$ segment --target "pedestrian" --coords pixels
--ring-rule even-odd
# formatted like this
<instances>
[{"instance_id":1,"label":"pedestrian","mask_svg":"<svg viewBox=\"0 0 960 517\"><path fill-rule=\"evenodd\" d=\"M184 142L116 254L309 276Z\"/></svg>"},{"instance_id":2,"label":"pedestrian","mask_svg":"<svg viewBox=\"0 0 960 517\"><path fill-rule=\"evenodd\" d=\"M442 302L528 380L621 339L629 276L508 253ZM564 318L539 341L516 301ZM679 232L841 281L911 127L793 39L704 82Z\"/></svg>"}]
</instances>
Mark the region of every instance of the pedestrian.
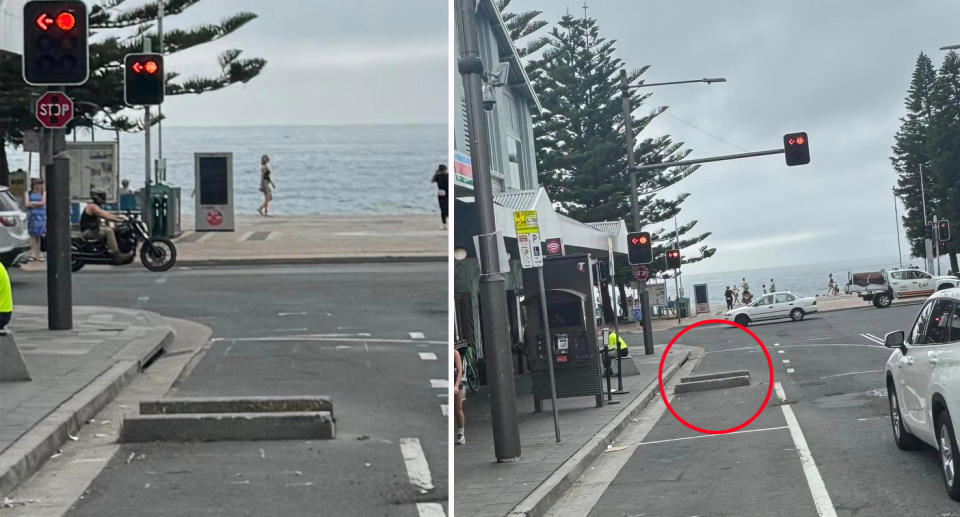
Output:
<instances>
[{"instance_id":1,"label":"pedestrian","mask_svg":"<svg viewBox=\"0 0 960 517\"><path fill-rule=\"evenodd\" d=\"M130 179L123 179L121 182L121 187L119 191L119 195L121 196L125 195L129 195L133 193L129 187L130 183Z\"/></svg>"},{"instance_id":2,"label":"pedestrian","mask_svg":"<svg viewBox=\"0 0 960 517\"><path fill-rule=\"evenodd\" d=\"M776 291L774 280L771 277L770 282L771 282L770 287L770 292L772 293Z\"/></svg>"},{"instance_id":3,"label":"pedestrian","mask_svg":"<svg viewBox=\"0 0 960 517\"><path fill-rule=\"evenodd\" d=\"M0 262L0 333L5 333L8 325L12 317L13 305L11 284L5 267Z\"/></svg>"},{"instance_id":4,"label":"pedestrian","mask_svg":"<svg viewBox=\"0 0 960 517\"><path fill-rule=\"evenodd\" d=\"M38 177L31 180L31 187L24 200L24 205L27 210L28 216L28 231L30 242L30 252L28 261L45 261L41 251L41 242L45 235L46 225L46 194L44 188L44 181Z\"/></svg>"},{"instance_id":5,"label":"pedestrian","mask_svg":"<svg viewBox=\"0 0 960 517\"><path fill-rule=\"evenodd\" d=\"M272 181L271 176L271 171L268 165L270 159L268 155L264 154L261 158L260 177L260 184L259 191L263 193L264 197L264 201L257 211L263 216L269 216L268 210L268 206L272 198L272 191L275 187L275 185Z\"/></svg>"},{"instance_id":6,"label":"pedestrian","mask_svg":"<svg viewBox=\"0 0 960 517\"><path fill-rule=\"evenodd\" d=\"M735 282L732 289L733 293L734 301L734 305L738 305L740 302L740 293L739 289L736 285Z\"/></svg>"},{"instance_id":7,"label":"pedestrian","mask_svg":"<svg viewBox=\"0 0 960 517\"><path fill-rule=\"evenodd\" d=\"M465 444L465 436L464 432L465 422L465 417L463 409L463 395L464 381L462 360L458 349L454 349L454 409L456 424L456 439L455 444L460 445Z\"/></svg>"},{"instance_id":8,"label":"pedestrian","mask_svg":"<svg viewBox=\"0 0 960 517\"><path fill-rule=\"evenodd\" d=\"M762 294L767 294L768 290L767 292L766 284L762 284Z\"/></svg>"},{"instance_id":9,"label":"pedestrian","mask_svg":"<svg viewBox=\"0 0 960 517\"><path fill-rule=\"evenodd\" d=\"M437 184L437 191L443 229L447 229L447 221L449 212L448 195L448 181L449 177L446 165L441 163L430 181Z\"/></svg>"},{"instance_id":10,"label":"pedestrian","mask_svg":"<svg viewBox=\"0 0 960 517\"><path fill-rule=\"evenodd\" d=\"M744 292L745 294L748 290L749 292L749 285L745 278L742 278L742 283L741 285L742 289Z\"/></svg>"},{"instance_id":11,"label":"pedestrian","mask_svg":"<svg viewBox=\"0 0 960 517\"><path fill-rule=\"evenodd\" d=\"M616 357L618 353L618 343L619 345L619 357L628 357L628 346L626 342L614 332L612 330L609 335L608 348L608 352L612 357Z\"/></svg>"},{"instance_id":12,"label":"pedestrian","mask_svg":"<svg viewBox=\"0 0 960 517\"><path fill-rule=\"evenodd\" d=\"M728 311L733 308L733 292L730 287L731 286L726 286L724 294L725 299L727 306Z\"/></svg>"}]
</instances>

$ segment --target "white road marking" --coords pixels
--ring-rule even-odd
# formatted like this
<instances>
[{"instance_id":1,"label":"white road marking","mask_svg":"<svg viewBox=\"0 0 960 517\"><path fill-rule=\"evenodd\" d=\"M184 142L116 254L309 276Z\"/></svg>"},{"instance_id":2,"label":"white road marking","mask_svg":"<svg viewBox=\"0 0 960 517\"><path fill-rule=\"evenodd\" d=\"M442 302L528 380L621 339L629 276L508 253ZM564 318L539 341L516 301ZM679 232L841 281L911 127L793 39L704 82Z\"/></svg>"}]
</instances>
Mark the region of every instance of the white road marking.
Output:
<instances>
[{"instance_id":1,"label":"white road marking","mask_svg":"<svg viewBox=\"0 0 960 517\"><path fill-rule=\"evenodd\" d=\"M239 237L238 241L245 241L255 232L251 231L249 231L244 233Z\"/></svg>"},{"instance_id":2,"label":"white road marking","mask_svg":"<svg viewBox=\"0 0 960 517\"><path fill-rule=\"evenodd\" d=\"M790 406L786 401L785 393L780 382L775 382L774 386L778 397L781 403L781 408L801 462L805 476L819 516L824 517L836 517L836 512L819 471L812 456L796 418Z\"/></svg>"},{"instance_id":3,"label":"white road marking","mask_svg":"<svg viewBox=\"0 0 960 517\"><path fill-rule=\"evenodd\" d=\"M420 517L445 517L445 515L442 504L438 503L417 503L417 509Z\"/></svg>"},{"instance_id":4,"label":"white road marking","mask_svg":"<svg viewBox=\"0 0 960 517\"><path fill-rule=\"evenodd\" d=\"M784 359L782 360L783 364L790 364L790 360L786 359Z\"/></svg>"},{"instance_id":5,"label":"white road marking","mask_svg":"<svg viewBox=\"0 0 960 517\"><path fill-rule=\"evenodd\" d=\"M305 315L308 313L304 312L278 312L277 315L281 317L295 315Z\"/></svg>"},{"instance_id":6,"label":"white road marking","mask_svg":"<svg viewBox=\"0 0 960 517\"><path fill-rule=\"evenodd\" d=\"M145 302L149 301L150 297L148 296L141 296L136 299L140 302Z\"/></svg>"},{"instance_id":7,"label":"white road marking","mask_svg":"<svg viewBox=\"0 0 960 517\"><path fill-rule=\"evenodd\" d=\"M863 374L884 372L884 370L872 370L868 371L860 371L850 372L820 377L821 379L825 379L845 376Z\"/></svg>"},{"instance_id":8,"label":"white road marking","mask_svg":"<svg viewBox=\"0 0 960 517\"><path fill-rule=\"evenodd\" d=\"M879 338L870 334L866 333L862 333L859 335L870 341L883 345L885 342Z\"/></svg>"},{"instance_id":9,"label":"white road marking","mask_svg":"<svg viewBox=\"0 0 960 517\"><path fill-rule=\"evenodd\" d=\"M774 343L775 348L776 347L779 347L780 345L780 343Z\"/></svg>"},{"instance_id":10,"label":"white road marking","mask_svg":"<svg viewBox=\"0 0 960 517\"><path fill-rule=\"evenodd\" d=\"M425 339L425 336L423 332L410 331L409 334L410 338L420 340Z\"/></svg>"},{"instance_id":11,"label":"white road marking","mask_svg":"<svg viewBox=\"0 0 960 517\"><path fill-rule=\"evenodd\" d=\"M406 469L410 481L414 486L423 491L432 491L434 487L429 467L419 441L417 438L402 438L400 441L400 446Z\"/></svg>"},{"instance_id":12,"label":"white road marking","mask_svg":"<svg viewBox=\"0 0 960 517\"><path fill-rule=\"evenodd\" d=\"M447 379L430 379L431 388L444 389L449 388L449 383Z\"/></svg>"},{"instance_id":13,"label":"white road marking","mask_svg":"<svg viewBox=\"0 0 960 517\"><path fill-rule=\"evenodd\" d=\"M442 416L448 416L448 407L450 407L446 404L441 404L441 410Z\"/></svg>"},{"instance_id":14,"label":"white road marking","mask_svg":"<svg viewBox=\"0 0 960 517\"><path fill-rule=\"evenodd\" d=\"M777 350L778 354L782 354L786 353L782 350L778 350L778 352Z\"/></svg>"},{"instance_id":15,"label":"white road marking","mask_svg":"<svg viewBox=\"0 0 960 517\"><path fill-rule=\"evenodd\" d=\"M819 340L830 339L833 337L829 336L825 336L827 337L820 337L806 338L799 340L802 341L806 341Z\"/></svg>"},{"instance_id":16,"label":"white road marking","mask_svg":"<svg viewBox=\"0 0 960 517\"><path fill-rule=\"evenodd\" d=\"M156 278L154 282L158 284L162 284L167 282L167 278L165 277Z\"/></svg>"},{"instance_id":17,"label":"white road marking","mask_svg":"<svg viewBox=\"0 0 960 517\"><path fill-rule=\"evenodd\" d=\"M787 373L795 373L795 369L791 368L787 368Z\"/></svg>"},{"instance_id":18,"label":"white road marking","mask_svg":"<svg viewBox=\"0 0 960 517\"><path fill-rule=\"evenodd\" d=\"M337 350L348 349L352 348L352 346L350 345L337 345L336 348Z\"/></svg>"},{"instance_id":19,"label":"white road marking","mask_svg":"<svg viewBox=\"0 0 960 517\"><path fill-rule=\"evenodd\" d=\"M205 241L211 238L215 233L216 232L205 232L205 235L204 235L195 241L193 242L196 243L200 243ZM181 269L187 270L185 269L189 269L185 267Z\"/></svg>"},{"instance_id":20,"label":"white road marking","mask_svg":"<svg viewBox=\"0 0 960 517\"><path fill-rule=\"evenodd\" d=\"M438 358L435 353L429 352L418 352L419 356L421 360L437 360Z\"/></svg>"},{"instance_id":21,"label":"white road marking","mask_svg":"<svg viewBox=\"0 0 960 517\"><path fill-rule=\"evenodd\" d=\"M275 336L232 338L214 338L210 340L214 342L224 341L228 339L240 342L287 342L291 341L296 342L305 341L328 342L355 342L388 343L412 344L416 341L397 339L361 338L333 337L321 337L301 335L295 336ZM448 341L420 341L418 342L436 345L447 345Z\"/></svg>"},{"instance_id":22,"label":"white road marking","mask_svg":"<svg viewBox=\"0 0 960 517\"><path fill-rule=\"evenodd\" d=\"M704 434L693 436L644 442L638 443L637 446L658 444L697 439L717 437L748 433L777 430L787 429L787 426L774 427L757 429L752 429L744 430L721 434Z\"/></svg>"}]
</instances>

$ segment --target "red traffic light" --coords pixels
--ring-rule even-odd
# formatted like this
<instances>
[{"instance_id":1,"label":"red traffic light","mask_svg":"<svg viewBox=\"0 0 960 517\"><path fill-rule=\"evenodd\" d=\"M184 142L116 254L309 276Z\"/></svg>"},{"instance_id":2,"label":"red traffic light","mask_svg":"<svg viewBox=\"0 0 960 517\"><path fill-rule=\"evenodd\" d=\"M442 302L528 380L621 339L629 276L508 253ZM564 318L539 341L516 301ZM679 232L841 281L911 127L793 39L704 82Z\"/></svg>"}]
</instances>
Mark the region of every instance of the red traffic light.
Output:
<instances>
[{"instance_id":1,"label":"red traffic light","mask_svg":"<svg viewBox=\"0 0 960 517\"><path fill-rule=\"evenodd\" d=\"M76 20L73 14L66 12L61 12L56 19L56 24L60 29L64 31L68 31L74 28L76 24Z\"/></svg>"},{"instance_id":2,"label":"red traffic light","mask_svg":"<svg viewBox=\"0 0 960 517\"><path fill-rule=\"evenodd\" d=\"M635 245L642 245L647 243L647 238L643 235L639 235L641 236L636 236L631 239L631 243Z\"/></svg>"},{"instance_id":3,"label":"red traffic light","mask_svg":"<svg viewBox=\"0 0 960 517\"><path fill-rule=\"evenodd\" d=\"M144 65L144 68L147 73L152 75L156 73L158 69L158 66L156 62L152 60L148 60Z\"/></svg>"},{"instance_id":4,"label":"red traffic light","mask_svg":"<svg viewBox=\"0 0 960 517\"><path fill-rule=\"evenodd\" d=\"M136 74L140 74L143 70L144 69L143 65L139 62L134 62L131 66L131 70Z\"/></svg>"},{"instance_id":5,"label":"red traffic light","mask_svg":"<svg viewBox=\"0 0 960 517\"><path fill-rule=\"evenodd\" d=\"M46 31L49 27L55 23L55 20L45 13L42 13L36 18L35 23L41 30Z\"/></svg>"}]
</instances>

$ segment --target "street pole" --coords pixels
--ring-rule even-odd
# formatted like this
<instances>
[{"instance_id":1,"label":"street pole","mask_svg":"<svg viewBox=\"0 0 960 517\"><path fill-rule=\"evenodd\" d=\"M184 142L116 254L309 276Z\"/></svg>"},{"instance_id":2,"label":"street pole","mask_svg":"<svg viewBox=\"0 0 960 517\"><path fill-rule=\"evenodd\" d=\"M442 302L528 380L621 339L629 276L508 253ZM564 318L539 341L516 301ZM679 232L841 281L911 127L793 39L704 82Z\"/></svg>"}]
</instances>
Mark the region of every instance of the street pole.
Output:
<instances>
[{"instance_id":1,"label":"street pole","mask_svg":"<svg viewBox=\"0 0 960 517\"><path fill-rule=\"evenodd\" d=\"M894 204L895 220L897 237L898 249L898 256L901 270L903 267L902 262L902 258L901 239L899 225L899 217L897 207L897 198L895 189L893 193L894 199Z\"/></svg>"},{"instance_id":2,"label":"street pole","mask_svg":"<svg viewBox=\"0 0 960 517\"><path fill-rule=\"evenodd\" d=\"M484 311L483 328L488 359L486 365L491 397L491 416L495 454L498 462L516 461L521 455L521 447L516 410L516 395L509 337L505 280L498 270L500 262L497 246L495 218L490 175L486 120L483 105L481 75L483 71L483 63L479 52L475 14L476 0L455 0L455 7L459 17L462 54L458 63L458 71L462 74L468 109L467 114L468 128L471 141L470 151L473 167L475 200L479 230L478 251L481 268L478 291L480 304Z\"/></svg>"},{"instance_id":3,"label":"street pole","mask_svg":"<svg viewBox=\"0 0 960 517\"><path fill-rule=\"evenodd\" d=\"M151 132L150 125L150 106L145 104L144 109L145 142L144 146L145 180L143 205L141 208L141 213L148 225L152 224L152 218L146 217L149 203L149 193L151 181L151 141L150 136ZM152 43L148 35L144 35L143 46L143 51L147 53L151 52L152 47Z\"/></svg>"},{"instance_id":4,"label":"street pole","mask_svg":"<svg viewBox=\"0 0 960 517\"><path fill-rule=\"evenodd\" d=\"M617 337L616 341L618 376L618 390L613 394L625 394L630 392L623 390L621 359L621 337L619 327L619 323L618 310L619 308L617 295L618 291L615 280L615 271L613 247L612 238L608 237L608 255L610 263L609 268L609 277L614 280L614 285L612 301L613 301L614 331Z\"/></svg>"},{"instance_id":5,"label":"street pole","mask_svg":"<svg viewBox=\"0 0 960 517\"><path fill-rule=\"evenodd\" d=\"M933 224L932 231L934 242L934 255L936 263L936 273L939 277L940 273L940 248L938 219L938 215L933 215Z\"/></svg>"},{"instance_id":6,"label":"street pole","mask_svg":"<svg viewBox=\"0 0 960 517\"><path fill-rule=\"evenodd\" d=\"M678 324L682 324L682 320L681 316L680 307L679 269L675 269L674 272L675 282L675 286L677 298L677 312ZM677 217L676 212L674 219L675 225L675 249L680 250ZM678 257L678 263L681 258L682 257Z\"/></svg>"},{"instance_id":7,"label":"street pole","mask_svg":"<svg viewBox=\"0 0 960 517\"><path fill-rule=\"evenodd\" d=\"M163 29L164 7L164 0L158 0L158 30L159 48L158 52L162 55L164 50L164 34ZM158 158L158 162L162 161L162 111L162 106L158 105ZM163 169L165 175L165 166ZM166 178L157 178L161 180Z\"/></svg>"},{"instance_id":8,"label":"street pole","mask_svg":"<svg viewBox=\"0 0 960 517\"><path fill-rule=\"evenodd\" d=\"M925 254L925 260L927 268L927 272L932 274L933 269L932 265L931 250L931 239L926 236L926 233L930 227L928 223L925 199L925 192L923 176L923 168L921 163L919 167L920 183L923 219L925 230L924 234Z\"/></svg>"},{"instance_id":9,"label":"street pole","mask_svg":"<svg viewBox=\"0 0 960 517\"><path fill-rule=\"evenodd\" d=\"M631 206L633 227L632 231L637 232L641 230L638 195L637 172L635 165L634 137L632 127L632 109L630 99L630 90L625 69L620 69L620 78L623 108L624 128L627 150L627 159L631 182ZM643 329L644 355L654 355L654 349L651 318L650 319L649 294L646 289L646 281L637 280L634 285L641 304L641 316ZM616 284L613 288L616 292Z\"/></svg>"},{"instance_id":10,"label":"street pole","mask_svg":"<svg viewBox=\"0 0 960 517\"><path fill-rule=\"evenodd\" d=\"M70 330L72 326L72 290L71 269L70 226L69 159L56 156L65 150L65 129L56 129L43 131L45 142L43 148L47 196L46 214L47 220L47 278L48 330Z\"/></svg>"},{"instance_id":11,"label":"street pole","mask_svg":"<svg viewBox=\"0 0 960 517\"><path fill-rule=\"evenodd\" d=\"M554 361L553 344L549 324L548 311L545 290L545 284L542 271L542 266L536 268L538 276L542 325L545 333L545 341L548 353L548 368L551 393L551 400L556 442L561 442L558 420L559 421L554 368Z\"/></svg>"}]
</instances>

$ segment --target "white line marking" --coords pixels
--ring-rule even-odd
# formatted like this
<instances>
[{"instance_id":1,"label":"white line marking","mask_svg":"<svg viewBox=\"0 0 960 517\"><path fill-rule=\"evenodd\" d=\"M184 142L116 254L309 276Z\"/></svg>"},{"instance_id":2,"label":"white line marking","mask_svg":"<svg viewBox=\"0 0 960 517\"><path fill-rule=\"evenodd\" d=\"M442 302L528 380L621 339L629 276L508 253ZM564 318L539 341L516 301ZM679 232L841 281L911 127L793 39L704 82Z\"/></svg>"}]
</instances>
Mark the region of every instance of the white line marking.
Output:
<instances>
[{"instance_id":1,"label":"white line marking","mask_svg":"<svg viewBox=\"0 0 960 517\"><path fill-rule=\"evenodd\" d=\"M824 517L836 517L836 513L830 497L801 430L798 422L790 406L786 401L785 393L780 382L775 382L774 384L777 395L781 402L781 408L801 462L805 476L819 516Z\"/></svg>"},{"instance_id":2,"label":"white line marking","mask_svg":"<svg viewBox=\"0 0 960 517\"><path fill-rule=\"evenodd\" d=\"M777 350L778 354L782 354L786 353L782 350L778 350L778 352Z\"/></svg>"},{"instance_id":3,"label":"white line marking","mask_svg":"<svg viewBox=\"0 0 960 517\"><path fill-rule=\"evenodd\" d=\"M238 240L239 241L245 241L254 233L253 231L249 231L244 233L243 233Z\"/></svg>"},{"instance_id":4,"label":"white line marking","mask_svg":"<svg viewBox=\"0 0 960 517\"><path fill-rule=\"evenodd\" d=\"M448 416L448 405L446 404L441 404L441 410L442 416Z\"/></svg>"},{"instance_id":5,"label":"white line marking","mask_svg":"<svg viewBox=\"0 0 960 517\"><path fill-rule=\"evenodd\" d=\"M820 377L821 379L825 379L845 376L863 374L884 372L884 370L873 370L869 371L860 371L844 373Z\"/></svg>"},{"instance_id":6,"label":"white line marking","mask_svg":"<svg viewBox=\"0 0 960 517\"><path fill-rule=\"evenodd\" d=\"M409 332L410 339L417 339L421 340L426 338L423 332L419 332L413 331Z\"/></svg>"},{"instance_id":7,"label":"white line marking","mask_svg":"<svg viewBox=\"0 0 960 517\"><path fill-rule=\"evenodd\" d=\"M400 446L406 469L411 484L423 491L432 491L434 488L429 467L419 441L417 438L402 438L400 441Z\"/></svg>"},{"instance_id":8,"label":"white line marking","mask_svg":"<svg viewBox=\"0 0 960 517\"><path fill-rule=\"evenodd\" d=\"M876 337L871 334L863 333L859 335L870 341L883 345L885 342Z\"/></svg>"},{"instance_id":9,"label":"white line marking","mask_svg":"<svg viewBox=\"0 0 960 517\"><path fill-rule=\"evenodd\" d=\"M780 345L780 343L774 343L775 348L776 347L779 347Z\"/></svg>"},{"instance_id":10,"label":"white line marking","mask_svg":"<svg viewBox=\"0 0 960 517\"><path fill-rule=\"evenodd\" d=\"M637 446L656 444L666 443L696 439L707 438L740 434L765 431L786 429L788 426L777 426L779 427L774 427L758 429L752 429L737 431L720 435L713 435L715 434L693 436L644 442L638 443Z\"/></svg>"},{"instance_id":11,"label":"white line marking","mask_svg":"<svg viewBox=\"0 0 960 517\"><path fill-rule=\"evenodd\" d=\"M782 360L783 364L790 364L790 360L786 359L784 359Z\"/></svg>"},{"instance_id":12,"label":"white line marking","mask_svg":"<svg viewBox=\"0 0 960 517\"><path fill-rule=\"evenodd\" d=\"M337 345L336 348L338 350L345 349L349 349L353 347L350 345Z\"/></svg>"},{"instance_id":13,"label":"white line marking","mask_svg":"<svg viewBox=\"0 0 960 517\"><path fill-rule=\"evenodd\" d=\"M193 242L196 243L200 243L205 241L209 239L213 236L215 232L205 232L205 235L204 235L195 241ZM189 269L187 268L181 268L184 269Z\"/></svg>"},{"instance_id":14,"label":"white line marking","mask_svg":"<svg viewBox=\"0 0 960 517\"><path fill-rule=\"evenodd\" d=\"M787 368L787 373L795 373L795 369L791 368Z\"/></svg>"},{"instance_id":15,"label":"white line marking","mask_svg":"<svg viewBox=\"0 0 960 517\"><path fill-rule=\"evenodd\" d=\"M165 277L156 278L154 282L158 284L163 284L167 282L167 278Z\"/></svg>"},{"instance_id":16,"label":"white line marking","mask_svg":"<svg viewBox=\"0 0 960 517\"><path fill-rule=\"evenodd\" d=\"M448 379L430 379L431 388L444 389L448 388L449 384Z\"/></svg>"},{"instance_id":17,"label":"white line marking","mask_svg":"<svg viewBox=\"0 0 960 517\"><path fill-rule=\"evenodd\" d=\"M277 315L281 317L295 315L305 315L308 313L304 312L278 312Z\"/></svg>"},{"instance_id":18,"label":"white line marking","mask_svg":"<svg viewBox=\"0 0 960 517\"><path fill-rule=\"evenodd\" d=\"M417 503L417 509L420 517L445 517L445 515L442 504L438 503Z\"/></svg>"},{"instance_id":19,"label":"white line marking","mask_svg":"<svg viewBox=\"0 0 960 517\"><path fill-rule=\"evenodd\" d=\"M438 360L437 355L431 352L418 352L419 356L421 360Z\"/></svg>"},{"instance_id":20,"label":"white line marking","mask_svg":"<svg viewBox=\"0 0 960 517\"><path fill-rule=\"evenodd\" d=\"M149 301L150 297L148 296L141 296L136 299L140 302L145 302Z\"/></svg>"},{"instance_id":21,"label":"white line marking","mask_svg":"<svg viewBox=\"0 0 960 517\"><path fill-rule=\"evenodd\" d=\"M830 339L833 337L828 336L826 337L820 337L806 338L799 340L802 341L806 341L819 340Z\"/></svg>"},{"instance_id":22,"label":"white line marking","mask_svg":"<svg viewBox=\"0 0 960 517\"><path fill-rule=\"evenodd\" d=\"M240 342L296 342L305 341L328 342L357 342L386 343L415 344L413 340L392 339L364 338L348 338L326 337L304 336L278 336L256 337L234 338L214 338L210 340L214 342L224 341L228 339ZM420 341L418 342L437 345L447 345L448 341Z\"/></svg>"}]
</instances>

